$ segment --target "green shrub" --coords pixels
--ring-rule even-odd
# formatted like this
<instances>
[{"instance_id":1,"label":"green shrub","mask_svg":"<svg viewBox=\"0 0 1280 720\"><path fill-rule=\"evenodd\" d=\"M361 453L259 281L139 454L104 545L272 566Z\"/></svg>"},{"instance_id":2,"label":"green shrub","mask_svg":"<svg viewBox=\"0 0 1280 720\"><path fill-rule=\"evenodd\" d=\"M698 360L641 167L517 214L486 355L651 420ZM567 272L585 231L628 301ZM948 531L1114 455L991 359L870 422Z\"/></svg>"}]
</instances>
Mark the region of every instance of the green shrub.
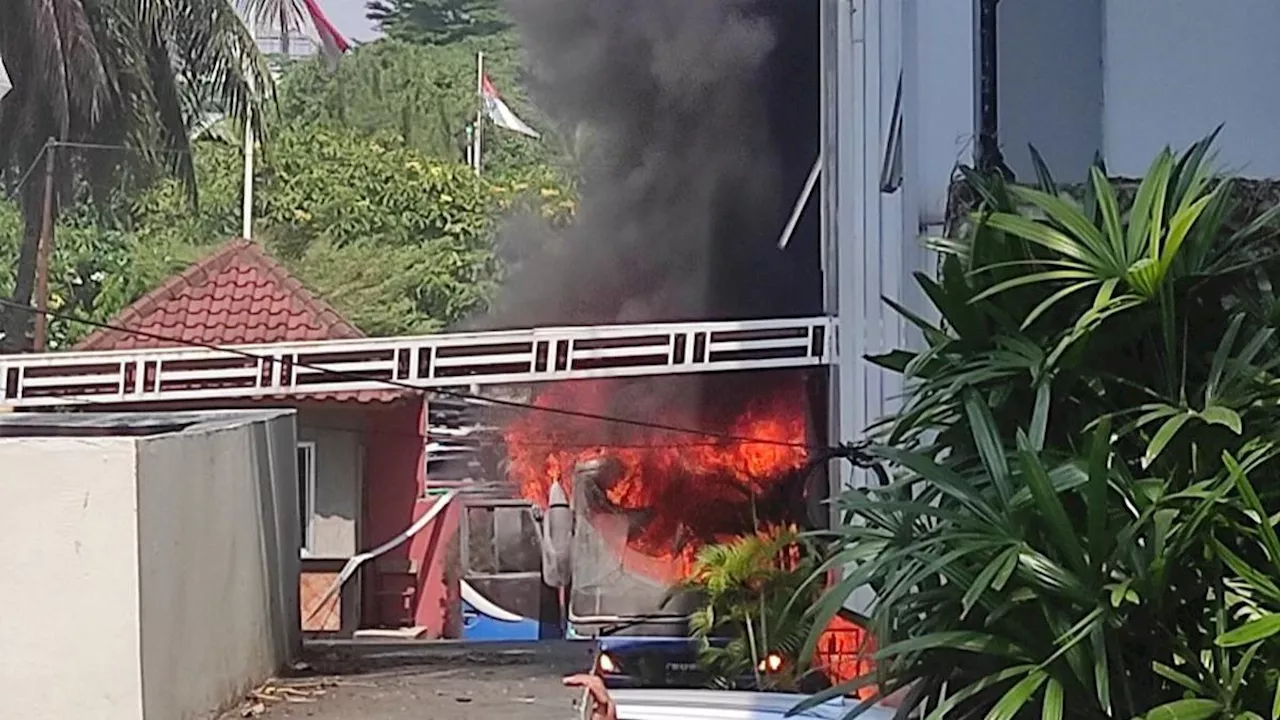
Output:
<instances>
[{"instance_id":1,"label":"green shrub","mask_svg":"<svg viewBox=\"0 0 1280 720\"><path fill-rule=\"evenodd\" d=\"M728 542L704 546L698 553L689 579L675 588L677 592L697 592L704 602L690 617L690 628L700 647L699 661L718 687L733 687L742 677L754 677L757 688L795 690L799 679L797 658L812 625L803 610L808 606L791 602L799 591L816 600L814 590L801 590L816 564L812 552L802 552L796 533L785 531L747 535ZM784 661L780 668L761 667L768 655L776 654ZM711 641L727 637L727 643L717 644Z\"/></svg>"},{"instance_id":2,"label":"green shrub","mask_svg":"<svg viewBox=\"0 0 1280 720\"><path fill-rule=\"evenodd\" d=\"M1079 200L1062 193L1042 166L1036 188L968 174L981 205L953 237L932 242L943 258L939 278L918 278L942 320L937 326L899 308L925 334L924 350L893 352L875 361L905 374L910 384L903 410L877 427L877 454L897 472L891 488L854 490L838 499L846 516L834 561L851 569L814 610L819 627L858 587L869 586L878 598L868 620L879 647L876 682L883 694L910 688L902 712L924 706L932 717L1110 717L1188 720L1277 716L1280 611L1280 547L1273 526L1280 502L1276 457L1280 438L1280 346L1274 333L1278 307L1271 287L1271 228L1280 210L1270 209L1234 233L1221 224L1234 211L1230 181L1215 176L1207 163L1212 137L1180 155L1160 153L1131 201L1123 201L1100 165Z\"/></svg>"}]
</instances>

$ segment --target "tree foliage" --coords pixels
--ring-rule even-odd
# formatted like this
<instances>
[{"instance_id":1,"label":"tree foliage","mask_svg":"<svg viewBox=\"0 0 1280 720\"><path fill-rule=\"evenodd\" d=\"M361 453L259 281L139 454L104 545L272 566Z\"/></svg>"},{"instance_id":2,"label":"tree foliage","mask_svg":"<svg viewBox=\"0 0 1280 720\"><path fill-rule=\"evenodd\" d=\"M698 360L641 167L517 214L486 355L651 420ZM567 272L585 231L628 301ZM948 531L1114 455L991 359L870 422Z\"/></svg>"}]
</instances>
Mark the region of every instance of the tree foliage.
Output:
<instances>
[{"instance_id":1,"label":"tree foliage","mask_svg":"<svg viewBox=\"0 0 1280 720\"><path fill-rule=\"evenodd\" d=\"M475 122L477 106L475 50L465 46L424 46L392 41L381 41L360 47L347 57L336 72L330 72L319 62L296 64L280 83L279 102L282 115L292 121L318 124L333 128L348 128L364 133L397 133L411 146L430 156L465 161L469 127ZM557 161L554 141L537 140L485 125L483 157L486 172L499 172ZM528 100L518 79L518 67L511 54L488 53L485 69L515 112L537 127L549 127L549 123Z\"/></svg>"},{"instance_id":2,"label":"tree foliage","mask_svg":"<svg viewBox=\"0 0 1280 720\"><path fill-rule=\"evenodd\" d=\"M366 5L368 18L377 23L380 29L393 38L424 45L452 45L465 42L484 41L491 45L495 42L509 43L515 26L501 7L500 0L370 0Z\"/></svg>"},{"instance_id":3,"label":"tree foliage","mask_svg":"<svg viewBox=\"0 0 1280 720\"><path fill-rule=\"evenodd\" d=\"M396 138L307 125L276 128L270 150L260 157L255 198L255 234L275 256L365 332L381 335L433 332L485 308L503 271L494 251L494 236L501 218L510 212L530 213L549 223L567 223L575 210L574 195L553 170L535 168L502 176L477 178L468 166L430 158ZM106 218L90 205L79 206L59 221L51 274L51 307L103 321L167 278L239 232L242 164L239 147L211 140L198 143L195 166L203 197L199 208L190 207L183 182L165 178ZM19 218L13 206L0 206L0 252L6 260L17 256L16 235L10 231ZM50 335L61 347L73 342L88 330L56 321ZM0 276L0 293L12 286L12 273Z\"/></svg>"},{"instance_id":4,"label":"tree foliage","mask_svg":"<svg viewBox=\"0 0 1280 720\"><path fill-rule=\"evenodd\" d=\"M727 688L736 686L745 678L752 677L756 688L795 691L801 677L796 672L803 664L796 662L813 622L800 611L809 603L793 603L798 591L814 599L813 589L804 582L815 566L813 555L803 549L795 533L786 531L746 535L730 542L708 545L698 552L690 579L677 586L676 592L697 592L703 599L702 605L690 616L690 628L700 645L700 663L710 674L714 685ZM771 654L784 659L780 667L769 667L766 660Z\"/></svg>"},{"instance_id":5,"label":"tree foliage","mask_svg":"<svg viewBox=\"0 0 1280 720\"><path fill-rule=\"evenodd\" d=\"M0 171L11 185L26 174L48 140L129 146L135 151L125 163L118 156L105 163L102 156L65 146L57 155L55 192L67 202L74 182L82 178L101 196L127 179L165 168L182 180L191 198L196 193L187 132L196 109L213 102L232 116L241 117L262 95L253 91L272 87L267 68L239 17L225 0L103 0L95 3L84 0L15 0L0 4L0 48L15 89L0 102ZM21 303L29 303L34 283L35 257L42 203L41 182L27 182L19 196L25 211L20 257L15 271L14 298ZM8 313L5 332L9 344L25 345L26 313Z\"/></svg>"}]
</instances>

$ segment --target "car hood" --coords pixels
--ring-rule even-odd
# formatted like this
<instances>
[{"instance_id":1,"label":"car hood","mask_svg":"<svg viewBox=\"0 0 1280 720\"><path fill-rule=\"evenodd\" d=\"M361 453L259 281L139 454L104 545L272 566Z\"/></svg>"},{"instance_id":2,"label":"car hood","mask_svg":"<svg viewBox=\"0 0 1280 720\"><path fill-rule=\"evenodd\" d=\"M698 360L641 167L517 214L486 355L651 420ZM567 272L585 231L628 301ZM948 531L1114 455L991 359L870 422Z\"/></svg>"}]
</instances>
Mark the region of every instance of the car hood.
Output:
<instances>
[{"instance_id":1,"label":"car hood","mask_svg":"<svg viewBox=\"0 0 1280 720\"><path fill-rule=\"evenodd\" d=\"M807 698L803 695L741 691L662 689L611 690L618 712L619 720L783 720L791 709ZM792 717L825 720L836 720L841 718L855 706L855 701L837 698L797 714ZM860 717L866 720L891 720L895 712L892 708L877 706L869 709Z\"/></svg>"}]
</instances>

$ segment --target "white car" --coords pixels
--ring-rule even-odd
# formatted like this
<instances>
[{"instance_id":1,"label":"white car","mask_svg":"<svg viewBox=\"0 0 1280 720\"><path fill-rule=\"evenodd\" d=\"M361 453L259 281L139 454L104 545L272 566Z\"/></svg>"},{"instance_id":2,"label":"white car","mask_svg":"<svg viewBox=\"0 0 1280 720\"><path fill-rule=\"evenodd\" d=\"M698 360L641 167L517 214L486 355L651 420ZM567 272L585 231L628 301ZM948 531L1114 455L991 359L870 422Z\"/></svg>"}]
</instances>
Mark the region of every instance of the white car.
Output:
<instances>
[{"instance_id":1,"label":"white car","mask_svg":"<svg viewBox=\"0 0 1280 720\"><path fill-rule=\"evenodd\" d=\"M616 708L618 720L786 720L789 711L805 699L804 695L740 691L667 689L610 690ZM856 699L836 698L792 716L798 719L823 720L838 720L859 704ZM864 712L859 720L892 720L896 711L892 708L877 705Z\"/></svg>"}]
</instances>

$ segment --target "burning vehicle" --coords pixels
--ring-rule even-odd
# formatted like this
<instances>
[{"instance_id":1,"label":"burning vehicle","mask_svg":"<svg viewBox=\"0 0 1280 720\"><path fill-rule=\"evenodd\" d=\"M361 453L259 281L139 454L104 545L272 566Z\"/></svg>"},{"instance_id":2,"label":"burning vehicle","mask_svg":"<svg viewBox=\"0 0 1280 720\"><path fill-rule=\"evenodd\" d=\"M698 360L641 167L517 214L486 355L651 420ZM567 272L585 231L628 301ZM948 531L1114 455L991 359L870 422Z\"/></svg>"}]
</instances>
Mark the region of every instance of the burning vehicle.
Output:
<instances>
[{"instance_id":1,"label":"burning vehicle","mask_svg":"<svg viewBox=\"0 0 1280 720\"><path fill-rule=\"evenodd\" d=\"M707 545L780 529L803 530L827 527L829 482L825 466L810 450L826 420L820 414L823 377L790 372L746 377L724 377L672 389L647 381L566 383L546 388L536 398L536 405L575 414L527 411L506 422L502 434L506 455L501 467L511 491L533 507L540 564L539 592L545 607L549 590L558 598L557 629L567 638L596 640L596 670L616 686L702 686L706 680L698 668L698 648L690 636L689 617L702 601L695 593L672 590L690 575L698 551ZM861 631L847 622L830 632L822 647L831 676L843 657L851 658L861 650ZM766 674L796 660L771 654L762 660ZM601 423L598 416L629 418L631 423ZM699 435L682 430L702 427Z\"/></svg>"},{"instance_id":2,"label":"burning vehicle","mask_svg":"<svg viewBox=\"0 0 1280 720\"><path fill-rule=\"evenodd\" d=\"M549 585L567 589L567 626L570 637L592 637L606 631L619 635L685 635L685 620L697 599L681 597L666 603L672 585L687 576L700 547L773 527L825 527L826 474L806 472L811 442L807 380L802 376L775 378L768 393L735 394L732 381L696 394L670 390L655 397L655 383L643 382L625 388L609 382L567 383L550 388L538 396L538 405L592 415L637 418L637 424L603 428L598 420L529 411L508 425L504 433L508 459L506 474L522 497L542 509L543 575ZM696 406L712 395L724 405L709 412ZM690 434L662 428L704 428L706 435ZM648 408L632 403L630 396L643 396Z\"/></svg>"}]
</instances>

